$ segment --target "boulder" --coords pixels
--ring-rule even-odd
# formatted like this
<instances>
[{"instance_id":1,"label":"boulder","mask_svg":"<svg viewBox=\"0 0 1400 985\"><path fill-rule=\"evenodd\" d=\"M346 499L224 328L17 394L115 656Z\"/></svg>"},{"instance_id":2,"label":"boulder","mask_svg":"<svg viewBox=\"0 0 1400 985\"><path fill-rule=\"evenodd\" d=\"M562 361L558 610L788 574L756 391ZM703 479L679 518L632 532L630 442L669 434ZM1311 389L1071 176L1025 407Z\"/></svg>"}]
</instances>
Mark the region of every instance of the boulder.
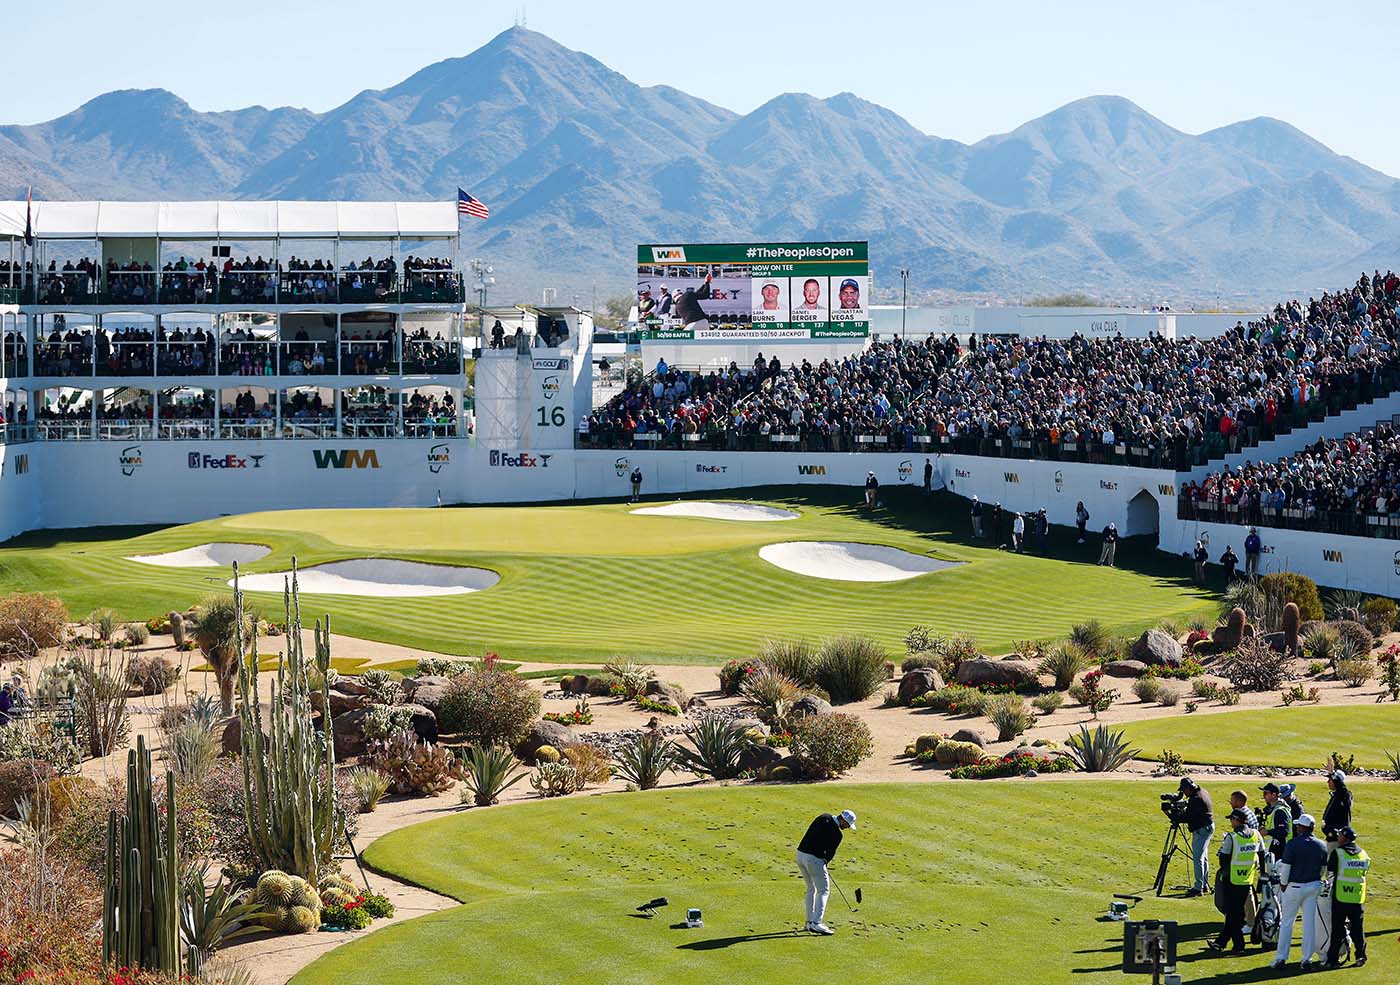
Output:
<instances>
[{"instance_id":1,"label":"boulder","mask_svg":"<svg viewBox=\"0 0 1400 985\"><path fill-rule=\"evenodd\" d=\"M1013 750L1013 754L1019 757L1030 757L1042 762L1052 762L1059 759L1061 755L1058 751L1042 747L1028 746L1022 745Z\"/></svg>"},{"instance_id":2,"label":"boulder","mask_svg":"<svg viewBox=\"0 0 1400 985\"><path fill-rule=\"evenodd\" d=\"M1177 667L1181 665L1183 658L1183 650L1181 644L1169 634L1159 629L1149 629L1142 634L1131 648L1131 658L1140 661L1149 666L1162 666Z\"/></svg>"},{"instance_id":3,"label":"boulder","mask_svg":"<svg viewBox=\"0 0 1400 985\"><path fill-rule=\"evenodd\" d=\"M1101 666L1101 670L1108 676L1123 678L1134 678L1141 677L1148 669L1147 664L1139 660L1129 660L1109 661Z\"/></svg>"},{"instance_id":4,"label":"boulder","mask_svg":"<svg viewBox=\"0 0 1400 985\"><path fill-rule=\"evenodd\" d=\"M420 688L446 688L451 684L451 680L446 676L436 675L422 675L414 677L406 677L402 683L403 694L407 700L416 701L415 695Z\"/></svg>"},{"instance_id":5,"label":"boulder","mask_svg":"<svg viewBox=\"0 0 1400 985\"><path fill-rule=\"evenodd\" d=\"M367 747L363 732L364 720L368 713L366 708L357 708L333 717L331 724L334 744L334 752L337 759L364 754Z\"/></svg>"},{"instance_id":6,"label":"boulder","mask_svg":"<svg viewBox=\"0 0 1400 985\"><path fill-rule=\"evenodd\" d=\"M581 674L579 675L567 676L560 679L560 688L565 694L576 695L580 695L586 693L589 680L588 675Z\"/></svg>"},{"instance_id":7,"label":"boulder","mask_svg":"<svg viewBox=\"0 0 1400 985\"><path fill-rule=\"evenodd\" d=\"M423 740L431 742L437 742L438 736L438 726L435 712L424 704L412 703L393 706L394 710L405 709L411 713L411 726L416 735Z\"/></svg>"},{"instance_id":8,"label":"boulder","mask_svg":"<svg viewBox=\"0 0 1400 985\"><path fill-rule=\"evenodd\" d=\"M653 678L646 685L644 695L652 700L667 704L683 712L689 707L690 698L682 688Z\"/></svg>"},{"instance_id":9,"label":"boulder","mask_svg":"<svg viewBox=\"0 0 1400 985\"><path fill-rule=\"evenodd\" d=\"M608 676L595 676L587 678L587 682L584 687L585 693L591 696L604 697L608 696L614 680Z\"/></svg>"},{"instance_id":10,"label":"boulder","mask_svg":"<svg viewBox=\"0 0 1400 985\"><path fill-rule=\"evenodd\" d=\"M688 710L693 711L697 709L708 708L708 702L700 696L690 696Z\"/></svg>"},{"instance_id":11,"label":"boulder","mask_svg":"<svg viewBox=\"0 0 1400 985\"><path fill-rule=\"evenodd\" d=\"M766 765L757 773L757 779L763 780L772 779L788 779L800 777L802 773L801 762L797 756L788 755ZM775 776L775 771L782 769L786 772L780 776Z\"/></svg>"},{"instance_id":12,"label":"boulder","mask_svg":"<svg viewBox=\"0 0 1400 985\"><path fill-rule=\"evenodd\" d=\"M899 704L907 706L916 698L931 690L938 690L944 687L944 681L940 673L935 668L920 668L905 673L900 681L898 692Z\"/></svg>"},{"instance_id":13,"label":"boulder","mask_svg":"<svg viewBox=\"0 0 1400 985\"><path fill-rule=\"evenodd\" d=\"M995 660L984 658L976 658L963 661L959 666L954 680L959 684L975 687L985 685L1004 685L1017 686L1038 684L1037 668L1034 663L1018 659Z\"/></svg>"},{"instance_id":14,"label":"boulder","mask_svg":"<svg viewBox=\"0 0 1400 985\"><path fill-rule=\"evenodd\" d=\"M233 715L217 723L214 727L214 733L219 736L221 755L237 756L241 754L241 718L237 715ZM267 737L266 731L263 737Z\"/></svg>"},{"instance_id":15,"label":"boulder","mask_svg":"<svg viewBox=\"0 0 1400 985\"><path fill-rule=\"evenodd\" d=\"M332 718L350 711L367 707L371 703L368 697L362 693L353 693L342 690L338 683L329 689L330 713Z\"/></svg>"},{"instance_id":16,"label":"boulder","mask_svg":"<svg viewBox=\"0 0 1400 985\"><path fill-rule=\"evenodd\" d=\"M771 734L768 726L759 719L752 717L738 717L731 720L731 724L746 731L756 730L765 735Z\"/></svg>"},{"instance_id":17,"label":"boulder","mask_svg":"<svg viewBox=\"0 0 1400 985\"><path fill-rule=\"evenodd\" d=\"M569 746L579 744L580 738L574 729L559 723L540 719L532 723L525 737L515 748L516 755L525 762L534 763L535 753L541 746L548 745L561 750Z\"/></svg>"},{"instance_id":18,"label":"boulder","mask_svg":"<svg viewBox=\"0 0 1400 985\"><path fill-rule=\"evenodd\" d=\"M833 707L829 702L815 695L805 695L793 703L790 714L793 719L797 719L814 715L826 715L832 713Z\"/></svg>"},{"instance_id":19,"label":"boulder","mask_svg":"<svg viewBox=\"0 0 1400 985\"><path fill-rule=\"evenodd\" d=\"M451 684L421 683L415 689L409 699L415 704L422 706L436 713L441 703L451 691ZM433 678L434 681L441 678Z\"/></svg>"},{"instance_id":20,"label":"boulder","mask_svg":"<svg viewBox=\"0 0 1400 985\"><path fill-rule=\"evenodd\" d=\"M335 687L344 692L350 694L363 695L368 694L368 688L362 684L358 677L350 676L341 676L337 681Z\"/></svg>"},{"instance_id":21,"label":"boulder","mask_svg":"<svg viewBox=\"0 0 1400 985\"><path fill-rule=\"evenodd\" d=\"M766 768L781 761L784 756L782 750L763 744L752 744L741 753L738 766L741 771L752 771L756 774L760 773Z\"/></svg>"},{"instance_id":22,"label":"boulder","mask_svg":"<svg viewBox=\"0 0 1400 985\"><path fill-rule=\"evenodd\" d=\"M950 735L949 740L956 742L971 743L981 748L985 748L987 744L987 740L981 731L971 728L961 728Z\"/></svg>"}]
</instances>

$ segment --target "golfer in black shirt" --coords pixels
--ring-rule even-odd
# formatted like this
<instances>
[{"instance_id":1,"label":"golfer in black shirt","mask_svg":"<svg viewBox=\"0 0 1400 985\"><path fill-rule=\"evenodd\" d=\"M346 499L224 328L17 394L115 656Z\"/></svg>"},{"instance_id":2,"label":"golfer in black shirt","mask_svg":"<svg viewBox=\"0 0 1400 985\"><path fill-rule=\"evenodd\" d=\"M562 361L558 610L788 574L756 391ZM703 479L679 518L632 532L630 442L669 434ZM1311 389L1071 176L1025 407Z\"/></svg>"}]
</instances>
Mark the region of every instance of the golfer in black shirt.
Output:
<instances>
[{"instance_id":1,"label":"golfer in black shirt","mask_svg":"<svg viewBox=\"0 0 1400 985\"><path fill-rule=\"evenodd\" d=\"M806 931L830 936L834 931L823 923L830 885L827 865L833 858L843 838L843 829L856 830L856 814L847 808L836 815L824 813L813 820L797 848L796 860L806 885Z\"/></svg>"}]
</instances>

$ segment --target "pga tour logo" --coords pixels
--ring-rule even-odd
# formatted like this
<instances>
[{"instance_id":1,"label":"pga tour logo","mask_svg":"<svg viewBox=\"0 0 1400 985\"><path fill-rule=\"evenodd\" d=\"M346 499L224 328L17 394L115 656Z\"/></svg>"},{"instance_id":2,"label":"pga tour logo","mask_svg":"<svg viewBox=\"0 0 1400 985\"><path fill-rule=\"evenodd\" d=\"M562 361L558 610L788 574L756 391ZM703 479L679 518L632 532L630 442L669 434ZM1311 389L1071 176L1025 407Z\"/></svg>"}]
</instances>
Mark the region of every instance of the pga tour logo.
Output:
<instances>
[{"instance_id":1,"label":"pga tour logo","mask_svg":"<svg viewBox=\"0 0 1400 985\"><path fill-rule=\"evenodd\" d=\"M440 443L430 447L427 453L427 462L430 473L437 474L441 472L444 467L450 463L450 447L446 444Z\"/></svg>"},{"instance_id":2,"label":"pga tour logo","mask_svg":"<svg viewBox=\"0 0 1400 985\"><path fill-rule=\"evenodd\" d=\"M514 468L547 468L551 454L534 454L521 453L513 455L495 450L489 452L489 465L493 467Z\"/></svg>"},{"instance_id":3,"label":"pga tour logo","mask_svg":"<svg viewBox=\"0 0 1400 985\"><path fill-rule=\"evenodd\" d=\"M190 451L187 457L187 468L192 469L245 469L251 467L255 469L260 468L264 455L251 455L245 458L230 453L223 456L213 456Z\"/></svg>"},{"instance_id":4,"label":"pga tour logo","mask_svg":"<svg viewBox=\"0 0 1400 985\"><path fill-rule=\"evenodd\" d=\"M121 473L125 476L132 476L136 470L142 466L142 452L139 444L123 448L119 454L119 462Z\"/></svg>"},{"instance_id":5,"label":"pga tour logo","mask_svg":"<svg viewBox=\"0 0 1400 985\"><path fill-rule=\"evenodd\" d=\"M914 469L911 460L903 460L898 464L897 471L898 481L902 483L909 481L913 474Z\"/></svg>"}]
</instances>

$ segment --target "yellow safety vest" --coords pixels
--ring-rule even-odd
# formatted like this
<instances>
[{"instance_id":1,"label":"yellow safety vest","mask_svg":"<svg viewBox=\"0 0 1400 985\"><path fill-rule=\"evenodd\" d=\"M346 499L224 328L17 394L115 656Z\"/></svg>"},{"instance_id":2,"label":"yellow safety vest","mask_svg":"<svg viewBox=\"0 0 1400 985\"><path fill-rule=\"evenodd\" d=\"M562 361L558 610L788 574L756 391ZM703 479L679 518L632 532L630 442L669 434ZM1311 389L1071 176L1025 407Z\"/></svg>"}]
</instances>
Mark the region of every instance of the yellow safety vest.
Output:
<instances>
[{"instance_id":1,"label":"yellow safety vest","mask_svg":"<svg viewBox=\"0 0 1400 985\"><path fill-rule=\"evenodd\" d=\"M1369 866L1369 857L1363 848L1352 846L1337 849L1337 877L1334 891L1336 902L1364 904L1366 893L1366 876Z\"/></svg>"},{"instance_id":2,"label":"yellow safety vest","mask_svg":"<svg viewBox=\"0 0 1400 985\"><path fill-rule=\"evenodd\" d=\"M1239 886L1253 885L1256 879L1259 865L1259 856L1263 849L1263 841L1257 830L1250 830L1248 834L1232 831L1226 836L1232 838L1230 861L1230 879L1232 884Z\"/></svg>"}]
</instances>

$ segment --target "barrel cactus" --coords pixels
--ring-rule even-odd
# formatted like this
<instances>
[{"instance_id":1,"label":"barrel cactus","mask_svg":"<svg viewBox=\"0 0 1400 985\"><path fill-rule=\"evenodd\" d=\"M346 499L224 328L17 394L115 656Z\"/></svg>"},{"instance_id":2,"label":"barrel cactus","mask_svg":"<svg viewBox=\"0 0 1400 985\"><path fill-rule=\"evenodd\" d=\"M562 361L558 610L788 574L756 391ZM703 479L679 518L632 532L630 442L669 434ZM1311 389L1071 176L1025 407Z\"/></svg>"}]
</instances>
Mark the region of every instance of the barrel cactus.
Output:
<instances>
[{"instance_id":1,"label":"barrel cactus","mask_svg":"<svg viewBox=\"0 0 1400 985\"><path fill-rule=\"evenodd\" d=\"M944 741L943 737L937 734L924 734L917 737L914 744L914 753L915 755L929 751L935 750L942 741Z\"/></svg>"},{"instance_id":2,"label":"barrel cactus","mask_svg":"<svg viewBox=\"0 0 1400 985\"><path fill-rule=\"evenodd\" d=\"M541 745L536 751L535 755L537 763L542 764L546 763L551 764L555 764L559 763L562 757L558 749L550 745Z\"/></svg>"},{"instance_id":3,"label":"barrel cactus","mask_svg":"<svg viewBox=\"0 0 1400 985\"><path fill-rule=\"evenodd\" d=\"M270 870L261 874L251 898L263 911L262 924L266 928L284 933L305 933L319 929L321 900L315 887L301 878L276 870Z\"/></svg>"},{"instance_id":4,"label":"barrel cactus","mask_svg":"<svg viewBox=\"0 0 1400 985\"><path fill-rule=\"evenodd\" d=\"M939 742L934 751L936 762L942 765L952 765L956 766L969 765L979 762L983 755L983 749L975 743L948 740Z\"/></svg>"},{"instance_id":5,"label":"barrel cactus","mask_svg":"<svg viewBox=\"0 0 1400 985\"><path fill-rule=\"evenodd\" d=\"M286 934L303 934L318 930L320 922L319 909L319 903L316 908L297 905L284 910L278 924L277 929Z\"/></svg>"},{"instance_id":6,"label":"barrel cactus","mask_svg":"<svg viewBox=\"0 0 1400 985\"><path fill-rule=\"evenodd\" d=\"M1299 639L1300 611L1297 604L1290 601L1285 605L1282 616L1282 625L1284 649L1295 654L1301 654Z\"/></svg>"},{"instance_id":7,"label":"barrel cactus","mask_svg":"<svg viewBox=\"0 0 1400 985\"><path fill-rule=\"evenodd\" d=\"M293 888L291 877L280 871L270 869L259 877L255 890L259 903L280 908L292 906Z\"/></svg>"}]
</instances>

